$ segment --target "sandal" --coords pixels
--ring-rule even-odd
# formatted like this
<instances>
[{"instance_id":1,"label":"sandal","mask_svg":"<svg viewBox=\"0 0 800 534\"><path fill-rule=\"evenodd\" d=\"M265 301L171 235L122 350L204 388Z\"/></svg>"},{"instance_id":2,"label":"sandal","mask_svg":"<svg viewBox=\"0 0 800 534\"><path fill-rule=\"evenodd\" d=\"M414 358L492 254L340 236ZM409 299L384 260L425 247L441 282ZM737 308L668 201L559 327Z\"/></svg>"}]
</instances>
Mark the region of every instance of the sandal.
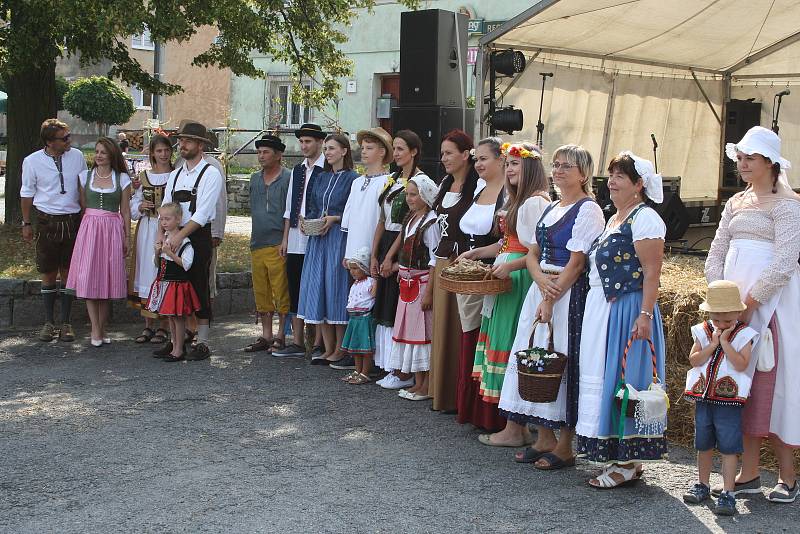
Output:
<instances>
[{"instance_id":1,"label":"sandal","mask_svg":"<svg viewBox=\"0 0 800 534\"><path fill-rule=\"evenodd\" d=\"M277 350L281 350L285 348L285 341L282 339L278 338L274 338L271 344L272 348Z\"/></svg>"},{"instance_id":2,"label":"sandal","mask_svg":"<svg viewBox=\"0 0 800 534\"><path fill-rule=\"evenodd\" d=\"M347 381L348 384L355 385L361 385L366 384L372 381L368 376L360 373L357 373L354 377Z\"/></svg>"},{"instance_id":3,"label":"sandal","mask_svg":"<svg viewBox=\"0 0 800 534\"><path fill-rule=\"evenodd\" d=\"M526 448L522 451L516 453L514 457L514 461L518 463L533 463L540 459L544 455L549 453L549 451L540 451L531 446Z\"/></svg>"},{"instance_id":4,"label":"sandal","mask_svg":"<svg viewBox=\"0 0 800 534\"><path fill-rule=\"evenodd\" d=\"M591 487L598 489L611 489L630 484L640 480L643 474L643 470L640 465L632 469L625 469L613 463L611 466L607 468L599 475L595 478L590 480L588 483ZM622 480L618 480L612 477L613 473L621 476Z\"/></svg>"},{"instance_id":5,"label":"sandal","mask_svg":"<svg viewBox=\"0 0 800 534\"><path fill-rule=\"evenodd\" d=\"M155 334L153 330L146 326L138 337L136 337L134 341L139 344L144 343L150 342Z\"/></svg>"},{"instance_id":6,"label":"sandal","mask_svg":"<svg viewBox=\"0 0 800 534\"><path fill-rule=\"evenodd\" d=\"M190 331L192 330L187 329L185 333L184 342L184 346L188 345L192 346L191 345L194 340L196 336L196 332Z\"/></svg>"},{"instance_id":7,"label":"sandal","mask_svg":"<svg viewBox=\"0 0 800 534\"><path fill-rule=\"evenodd\" d=\"M357 377L360 373L356 371L352 371L352 372L340 378L341 381L348 382L353 379Z\"/></svg>"},{"instance_id":8,"label":"sandal","mask_svg":"<svg viewBox=\"0 0 800 534\"><path fill-rule=\"evenodd\" d=\"M155 332L153 336L151 337L150 342L153 343L162 344L169 340L170 336L169 332L159 327ZM160 333L163 332L163 334Z\"/></svg>"},{"instance_id":9,"label":"sandal","mask_svg":"<svg viewBox=\"0 0 800 534\"><path fill-rule=\"evenodd\" d=\"M489 446L496 447L501 447L516 448L523 447L529 444L527 441L523 440L519 442L509 443L496 443L491 440L493 434L482 434L478 436L478 441L482 444Z\"/></svg>"},{"instance_id":10,"label":"sandal","mask_svg":"<svg viewBox=\"0 0 800 534\"><path fill-rule=\"evenodd\" d=\"M573 456L565 460L559 457L554 452L549 452L542 455L536 463L534 463L534 468L545 471L552 470L557 470L569 467L575 467L575 457ZM541 460L547 461L547 465L539 465L537 462Z\"/></svg>"},{"instance_id":11,"label":"sandal","mask_svg":"<svg viewBox=\"0 0 800 534\"><path fill-rule=\"evenodd\" d=\"M272 342L260 336L255 342L250 344L244 348L244 352L253 352L266 351L271 352Z\"/></svg>"}]
</instances>

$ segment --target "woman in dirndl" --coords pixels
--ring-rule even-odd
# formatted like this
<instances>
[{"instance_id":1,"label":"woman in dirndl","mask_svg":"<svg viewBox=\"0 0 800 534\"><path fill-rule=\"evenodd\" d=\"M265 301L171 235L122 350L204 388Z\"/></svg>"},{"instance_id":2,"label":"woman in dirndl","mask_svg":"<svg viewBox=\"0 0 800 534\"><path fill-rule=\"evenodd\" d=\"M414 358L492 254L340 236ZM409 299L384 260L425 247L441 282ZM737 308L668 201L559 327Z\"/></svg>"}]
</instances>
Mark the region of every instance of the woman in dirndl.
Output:
<instances>
[{"instance_id":1,"label":"woman in dirndl","mask_svg":"<svg viewBox=\"0 0 800 534\"><path fill-rule=\"evenodd\" d=\"M483 401L495 405L499 403L505 372L514 338L521 308L532 282L526 267L526 255L534 237L535 225L549 201L547 179L532 144L526 143L519 145L509 153L509 146L496 137L480 141L476 150L476 168L482 177L490 176L496 170L504 179L507 196L505 203L497 215L498 227L503 233L503 239L489 246L477 248L463 253L461 257L473 259L496 258L492 270L497 278L511 278L512 290L498 295L488 295L484 298L481 325L473 362L472 376ZM505 423L506 430L493 434L483 434L478 438L482 443L492 446L523 446L533 441L525 425L518 425Z\"/></svg>"},{"instance_id":2,"label":"woman in dirndl","mask_svg":"<svg viewBox=\"0 0 800 534\"><path fill-rule=\"evenodd\" d=\"M389 176L378 199L380 213L373 240L370 266L371 274L377 281L376 300L373 312L373 316L376 323L374 364L389 373L375 383L386 389L400 389L413 384L413 375L391 368L390 361L393 344L392 337L399 296L399 288L397 277L399 266L389 252L403 228L403 223L409 209L405 199L405 188L410 178L422 173L418 166L422 156L422 142L417 134L409 130L402 130L397 132L393 141L393 158L398 170Z\"/></svg>"},{"instance_id":3,"label":"woman in dirndl","mask_svg":"<svg viewBox=\"0 0 800 534\"><path fill-rule=\"evenodd\" d=\"M325 171L309 183L306 190L306 219L325 219L324 225L319 235L310 235L301 276L301 286L298 307L298 316L308 324L320 325L326 351L321 362L334 363L344 358L341 345L348 320L347 305L349 290L349 272L341 267L344 258L347 234L340 230L340 224L352 183L359 175L353 169L353 162L348 138L341 134L332 134L327 136L324 143Z\"/></svg>"},{"instance_id":4,"label":"woman in dirndl","mask_svg":"<svg viewBox=\"0 0 800 534\"><path fill-rule=\"evenodd\" d=\"M154 135L150 141L148 152L151 170L143 170L133 184L135 191L131 200L131 218L137 222L134 238L135 245L131 260L131 271L129 275L129 298L134 302L133 306L140 308L145 321L145 327L141 334L135 338L135 343L165 343L170 336L168 322L162 318L160 322L157 314L147 310L146 304L152 284L159 272L153 260L153 246L160 232L157 208L161 205L167 180L173 169L172 162L173 149L168 137L161 135Z\"/></svg>"},{"instance_id":5,"label":"woman in dirndl","mask_svg":"<svg viewBox=\"0 0 800 534\"><path fill-rule=\"evenodd\" d=\"M779 465L778 483L767 497L770 501L781 503L793 502L799 496L794 465L794 450L800 447L800 398L797 394L797 385L800 381L800 360L797 356L795 334L800 327L800 274L797 261L800 254L800 197L792 191L785 174L791 163L780 156L781 140L775 133L760 126L750 129L739 143L726 145L726 155L737 163L737 170L748 187L727 201L707 258L705 272L709 282L721 279L737 282L747 308L739 318L763 336L769 326L774 342L774 347L755 347L754 355L767 348L774 354L774 367L769 372L756 370L757 358L752 358L748 371L754 375L749 397L743 409L742 418L744 445L741 470L736 480L734 493L761 493L759 470L760 450L763 438L768 436Z\"/></svg>"},{"instance_id":6,"label":"woman in dirndl","mask_svg":"<svg viewBox=\"0 0 800 534\"><path fill-rule=\"evenodd\" d=\"M661 317L657 302L666 227L657 212L646 204L647 200L657 203L664 201L661 177L655 173L652 163L629 152L623 152L611 160L608 168L610 197L617 211L589 252L589 289L583 318L579 366L580 373L577 432L578 455L592 462L605 465L602 472L588 483L599 489L612 489L639 479L643 473L641 462L661 460L667 454L666 420L649 425L648 431L639 431L633 418L622 418L620 409L615 402L617 387L624 371L625 383L639 391L647 390L653 383L654 374L661 383L665 383L664 337ZM623 357L630 340L631 344L623 370Z\"/></svg>"},{"instance_id":7,"label":"woman in dirndl","mask_svg":"<svg viewBox=\"0 0 800 534\"><path fill-rule=\"evenodd\" d=\"M81 299L85 299L91 324L91 345L95 347L112 343L105 330L110 308L110 299L122 299L126 297L127 291L125 259L127 252L130 229L130 191L131 181L127 171L127 164L117 144L109 138L102 137L96 142L94 164L90 170L81 172L79 176L81 204L85 209L73 252L66 287Z\"/></svg>"},{"instance_id":8,"label":"woman in dirndl","mask_svg":"<svg viewBox=\"0 0 800 534\"><path fill-rule=\"evenodd\" d=\"M518 435L520 425L535 424L538 430L537 439L532 446L516 454L514 459L521 463L535 462L535 467L544 470L553 470L574 465L572 442L577 417L578 395L578 362L583 311L586 295L586 256L593 242L602 231L605 222L601 210L591 197L590 184L593 168L592 156L582 146L566 145L555 150L552 162L553 182L560 194L560 200L549 204L535 224L535 240L527 256L527 265L535 284L529 290L521 311L501 394L500 408L509 421L505 433L497 436L498 443L508 439L508 435ZM555 351L568 355L568 363L555 401L544 403L529 402L520 396L516 352L529 348L534 327L538 323L533 340L534 346L548 347L548 339L552 335ZM541 161L534 160L541 169ZM554 430L560 430L557 439ZM512 146L509 150L520 150Z\"/></svg>"}]
</instances>

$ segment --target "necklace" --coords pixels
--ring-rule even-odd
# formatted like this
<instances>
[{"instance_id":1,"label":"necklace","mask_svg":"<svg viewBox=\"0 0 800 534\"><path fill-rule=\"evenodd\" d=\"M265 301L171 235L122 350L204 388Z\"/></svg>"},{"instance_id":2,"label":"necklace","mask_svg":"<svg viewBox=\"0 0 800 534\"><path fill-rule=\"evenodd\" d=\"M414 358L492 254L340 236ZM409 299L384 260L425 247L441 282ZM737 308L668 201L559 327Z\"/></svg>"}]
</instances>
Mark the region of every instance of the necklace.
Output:
<instances>
[{"instance_id":1,"label":"necklace","mask_svg":"<svg viewBox=\"0 0 800 534\"><path fill-rule=\"evenodd\" d=\"M99 170L98 172L96 168L95 173L95 178L101 180L105 180L110 179L113 173L113 170L109 172L109 174L104 176L99 174Z\"/></svg>"}]
</instances>

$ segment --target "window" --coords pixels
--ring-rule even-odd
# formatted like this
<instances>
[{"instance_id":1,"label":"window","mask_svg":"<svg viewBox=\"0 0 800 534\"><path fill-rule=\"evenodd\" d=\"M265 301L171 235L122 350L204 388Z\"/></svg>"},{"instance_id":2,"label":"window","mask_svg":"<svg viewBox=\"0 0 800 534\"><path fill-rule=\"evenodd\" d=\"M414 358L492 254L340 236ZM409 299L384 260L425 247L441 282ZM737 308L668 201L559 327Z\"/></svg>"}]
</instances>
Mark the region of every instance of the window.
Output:
<instances>
[{"instance_id":1,"label":"window","mask_svg":"<svg viewBox=\"0 0 800 534\"><path fill-rule=\"evenodd\" d=\"M297 103L292 102L293 82L287 79L274 81L271 86L270 119L270 127L276 123L278 127L294 128L311 121L312 117L311 110L307 107ZM307 89L311 89L311 84L307 82L302 83Z\"/></svg>"},{"instance_id":2,"label":"window","mask_svg":"<svg viewBox=\"0 0 800 534\"><path fill-rule=\"evenodd\" d=\"M137 109L151 109L152 107L153 96L151 93L142 90L135 86L131 86L131 95L133 99L135 105Z\"/></svg>"},{"instance_id":3,"label":"window","mask_svg":"<svg viewBox=\"0 0 800 534\"><path fill-rule=\"evenodd\" d=\"M150 31L146 28L142 33L137 35L133 35L131 44L132 48L137 49L150 50L154 50L154 44L151 37Z\"/></svg>"}]
</instances>

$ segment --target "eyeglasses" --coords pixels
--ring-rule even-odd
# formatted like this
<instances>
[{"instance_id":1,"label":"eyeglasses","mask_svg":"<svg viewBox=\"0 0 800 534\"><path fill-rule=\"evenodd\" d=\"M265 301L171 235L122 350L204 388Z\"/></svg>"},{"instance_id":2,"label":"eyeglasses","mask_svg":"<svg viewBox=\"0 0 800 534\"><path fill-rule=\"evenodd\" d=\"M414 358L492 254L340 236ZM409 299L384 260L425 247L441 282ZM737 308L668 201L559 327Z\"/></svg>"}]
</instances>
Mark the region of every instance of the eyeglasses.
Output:
<instances>
[{"instance_id":1,"label":"eyeglasses","mask_svg":"<svg viewBox=\"0 0 800 534\"><path fill-rule=\"evenodd\" d=\"M551 169L554 171L562 170L566 172L573 168L577 168L577 165L566 163L561 163L555 162L551 164Z\"/></svg>"}]
</instances>

